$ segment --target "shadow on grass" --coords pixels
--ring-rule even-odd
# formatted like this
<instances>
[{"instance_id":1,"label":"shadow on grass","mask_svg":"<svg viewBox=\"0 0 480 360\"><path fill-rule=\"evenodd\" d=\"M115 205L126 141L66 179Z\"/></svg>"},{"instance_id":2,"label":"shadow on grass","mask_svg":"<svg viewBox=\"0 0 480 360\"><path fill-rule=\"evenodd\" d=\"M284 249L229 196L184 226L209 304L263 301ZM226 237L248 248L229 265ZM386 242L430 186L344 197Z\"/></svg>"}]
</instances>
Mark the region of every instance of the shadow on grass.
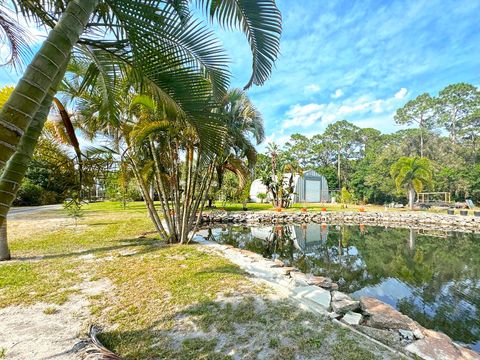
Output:
<instances>
[{"instance_id":1,"label":"shadow on grass","mask_svg":"<svg viewBox=\"0 0 480 360\"><path fill-rule=\"evenodd\" d=\"M27 261L35 261L55 259L69 258L101 253L141 246L142 248L134 253L127 255L130 256L136 256L145 254L157 250L161 247L168 246L165 242L157 239L138 239L135 238L131 239L122 239L117 241L122 244L94 248L66 253L62 253L42 255L38 256L12 257L11 261L5 263Z\"/></svg>"},{"instance_id":2,"label":"shadow on grass","mask_svg":"<svg viewBox=\"0 0 480 360\"><path fill-rule=\"evenodd\" d=\"M210 274L214 273L229 274L236 274L248 276L250 275L237 266L232 264L232 265L217 266L217 267L212 268L208 268L204 270L196 272L196 275Z\"/></svg>"}]
</instances>

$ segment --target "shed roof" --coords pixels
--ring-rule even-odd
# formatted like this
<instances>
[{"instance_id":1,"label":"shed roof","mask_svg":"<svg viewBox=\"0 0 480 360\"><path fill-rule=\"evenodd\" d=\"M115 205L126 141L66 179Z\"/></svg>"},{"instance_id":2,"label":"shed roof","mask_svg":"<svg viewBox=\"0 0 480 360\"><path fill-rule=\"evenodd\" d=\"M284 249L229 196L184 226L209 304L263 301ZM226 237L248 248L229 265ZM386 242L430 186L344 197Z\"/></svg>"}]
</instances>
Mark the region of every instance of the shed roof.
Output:
<instances>
[{"instance_id":1,"label":"shed roof","mask_svg":"<svg viewBox=\"0 0 480 360\"><path fill-rule=\"evenodd\" d=\"M306 176L310 177L323 178L323 175L322 175L318 173L314 170L307 170L309 171L305 171L303 174L304 178Z\"/></svg>"}]
</instances>

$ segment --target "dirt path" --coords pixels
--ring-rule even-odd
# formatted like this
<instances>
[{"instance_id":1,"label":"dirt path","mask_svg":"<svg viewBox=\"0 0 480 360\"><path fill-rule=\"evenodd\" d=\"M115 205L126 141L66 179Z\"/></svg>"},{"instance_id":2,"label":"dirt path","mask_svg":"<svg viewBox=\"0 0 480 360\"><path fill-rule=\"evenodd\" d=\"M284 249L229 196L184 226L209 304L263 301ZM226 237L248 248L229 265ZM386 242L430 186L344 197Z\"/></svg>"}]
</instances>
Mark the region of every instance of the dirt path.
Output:
<instances>
[{"instance_id":1,"label":"dirt path","mask_svg":"<svg viewBox=\"0 0 480 360\"><path fill-rule=\"evenodd\" d=\"M8 214L8 218L16 218L24 216L29 214L41 212L54 210L58 210L62 208L62 204L53 204L55 205L35 206L19 207L15 207L11 208Z\"/></svg>"}]
</instances>

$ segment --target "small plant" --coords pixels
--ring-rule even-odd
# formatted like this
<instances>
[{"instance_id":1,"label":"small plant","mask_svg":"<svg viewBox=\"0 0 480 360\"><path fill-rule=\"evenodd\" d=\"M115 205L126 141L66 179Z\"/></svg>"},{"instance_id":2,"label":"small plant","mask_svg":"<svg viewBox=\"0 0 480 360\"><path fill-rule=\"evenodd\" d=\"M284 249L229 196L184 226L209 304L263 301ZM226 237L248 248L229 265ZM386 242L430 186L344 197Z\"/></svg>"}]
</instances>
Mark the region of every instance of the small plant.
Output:
<instances>
[{"instance_id":1,"label":"small plant","mask_svg":"<svg viewBox=\"0 0 480 360\"><path fill-rule=\"evenodd\" d=\"M2 359L6 358L6 349L4 348L0 348L0 359Z\"/></svg>"},{"instance_id":2,"label":"small plant","mask_svg":"<svg viewBox=\"0 0 480 360\"><path fill-rule=\"evenodd\" d=\"M76 194L70 198L67 198L63 205L65 210L66 210L67 216L74 218L75 226L77 226L78 220L79 218L83 217L82 203L81 202Z\"/></svg>"},{"instance_id":3,"label":"small plant","mask_svg":"<svg viewBox=\"0 0 480 360\"><path fill-rule=\"evenodd\" d=\"M58 313L58 309L54 307L48 307L43 310L44 315L45 314L48 315L52 315Z\"/></svg>"},{"instance_id":4,"label":"small plant","mask_svg":"<svg viewBox=\"0 0 480 360\"><path fill-rule=\"evenodd\" d=\"M270 338L269 343L269 347L272 348L278 348L280 344L280 341L276 338Z\"/></svg>"},{"instance_id":5,"label":"small plant","mask_svg":"<svg viewBox=\"0 0 480 360\"><path fill-rule=\"evenodd\" d=\"M351 203L353 200L353 195L352 193L348 191L346 187L343 187L341 190L340 194L340 198L342 205L343 208L347 208L347 204Z\"/></svg>"},{"instance_id":6,"label":"small plant","mask_svg":"<svg viewBox=\"0 0 480 360\"><path fill-rule=\"evenodd\" d=\"M260 202L263 203L264 203L264 202L267 198L267 194L265 193L258 193L257 196L258 199L260 199Z\"/></svg>"}]
</instances>

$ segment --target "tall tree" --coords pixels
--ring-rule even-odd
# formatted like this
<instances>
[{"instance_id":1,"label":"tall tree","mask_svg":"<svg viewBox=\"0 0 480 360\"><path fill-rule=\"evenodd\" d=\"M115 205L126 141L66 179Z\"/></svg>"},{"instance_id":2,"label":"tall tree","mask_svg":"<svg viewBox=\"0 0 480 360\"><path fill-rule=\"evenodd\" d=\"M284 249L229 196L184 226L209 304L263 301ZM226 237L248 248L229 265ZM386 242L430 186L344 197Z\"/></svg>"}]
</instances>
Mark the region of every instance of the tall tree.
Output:
<instances>
[{"instance_id":1,"label":"tall tree","mask_svg":"<svg viewBox=\"0 0 480 360\"><path fill-rule=\"evenodd\" d=\"M432 175L432 166L430 162L427 158L409 157L401 157L391 168L391 175L394 179L398 189L406 189L408 196L410 209L413 210L416 192L421 192L425 186L431 183Z\"/></svg>"},{"instance_id":2,"label":"tall tree","mask_svg":"<svg viewBox=\"0 0 480 360\"><path fill-rule=\"evenodd\" d=\"M447 86L439 92L436 110L438 118L438 123L446 129L450 134L453 143L457 143L459 134L465 121L472 117L472 115L480 109L480 91L473 85L465 83L458 83Z\"/></svg>"},{"instance_id":3,"label":"tall tree","mask_svg":"<svg viewBox=\"0 0 480 360\"><path fill-rule=\"evenodd\" d=\"M347 180L347 172L348 160L358 158L362 150L360 132L360 128L345 120L342 120L328 125L323 135L323 138L327 145L336 153L337 175L339 188L341 188ZM342 160L346 160L344 165Z\"/></svg>"},{"instance_id":4,"label":"tall tree","mask_svg":"<svg viewBox=\"0 0 480 360\"><path fill-rule=\"evenodd\" d=\"M435 117L435 100L427 93L425 93L420 95L416 98L407 102L403 107L397 110L394 119L398 124L417 124L420 131L420 149L419 153L420 157L424 157L424 143L425 131L431 129L435 123L434 119Z\"/></svg>"},{"instance_id":5,"label":"tall tree","mask_svg":"<svg viewBox=\"0 0 480 360\"><path fill-rule=\"evenodd\" d=\"M225 54L210 32L191 16L189 1L103 0L74 0L66 2L51 0L42 3L19 1L12 2L25 15L53 28L0 113L0 170L13 154L22 136L52 85L53 79L61 69L61 64L66 60L74 46L79 42L107 51L108 57L118 59L124 66L132 66L157 87L158 91L192 116L198 115L203 112L203 104L214 94L220 96L226 91L229 79ZM222 26L240 28L247 36L253 55L253 74L247 85L262 84L268 77L279 50L279 39L281 31L281 16L273 0L260 0L254 1L240 0L235 2L219 0L200 2L212 19L218 19ZM97 33L107 33L104 39L99 39ZM79 39L86 29L90 30L83 39ZM171 77L176 77L176 82L171 82Z\"/></svg>"},{"instance_id":6,"label":"tall tree","mask_svg":"<svg viewBox=\"0 0 480 360\"><path fill-rule=\"evenodd\" d=\"M228 170L236 174L239 181L239 186L238 191L241 192L248 181L252 172L256 162L257 152L254 145L251 141L252 138L258 146L264 139L264 134L263 119L261 114L248 97L246 93L239 89L232 89L226 95L218 111L223 119L229 135L227 139L229 144L224 148L224 153L219 156L219 163L217 167L218 180L217 187L221 187L224 171Z\"/></svg>"}]
</instances>

